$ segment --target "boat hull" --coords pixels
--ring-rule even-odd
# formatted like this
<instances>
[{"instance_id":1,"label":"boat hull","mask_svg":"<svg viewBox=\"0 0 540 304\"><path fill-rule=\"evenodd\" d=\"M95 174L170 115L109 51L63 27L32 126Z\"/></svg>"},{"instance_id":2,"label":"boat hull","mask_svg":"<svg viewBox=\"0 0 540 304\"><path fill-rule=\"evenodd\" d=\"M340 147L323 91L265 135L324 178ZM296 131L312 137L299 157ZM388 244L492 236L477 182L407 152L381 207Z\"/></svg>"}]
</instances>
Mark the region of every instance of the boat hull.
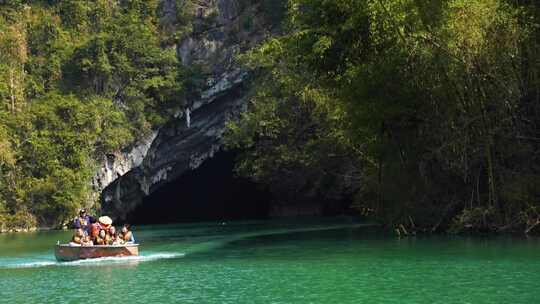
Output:
<instances>
[{"instance_id":1,"label":"boat hull","mask_svg":"<svg viewBox=\"0 0 540 304\"><path fill-rule=\"evenodd\" d=\"M88 259L106 257L114 257L135 256L139 256L138 244L118 245L106 245L84 246L72 246L65 244L60 244L55 246L55 256L58 261L71 261L83 259Z\"/></svg>"}]
</instances>

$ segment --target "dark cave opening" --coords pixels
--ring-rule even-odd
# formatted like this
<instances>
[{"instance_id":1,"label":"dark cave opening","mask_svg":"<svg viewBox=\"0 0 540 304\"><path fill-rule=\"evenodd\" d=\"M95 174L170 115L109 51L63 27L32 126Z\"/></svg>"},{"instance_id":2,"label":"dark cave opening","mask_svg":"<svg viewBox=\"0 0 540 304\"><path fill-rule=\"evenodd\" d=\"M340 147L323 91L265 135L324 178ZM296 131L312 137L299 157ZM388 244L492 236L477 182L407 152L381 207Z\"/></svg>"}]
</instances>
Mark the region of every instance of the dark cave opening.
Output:
<instances>
[{"instance_id":1,"label":"dark cave opening","mask_svg":"<svg viewBox=\"0 0 540 304\"><path fill-rule=\"evenodd\" d=\"M159 224L185 222L216 221L257 219L266 219L269 215L271 197L269 193L253 182L244 178L236 176L234 170L235 152L219 152L212 158L204 162L200 167L195 170L187 172L175 180L163 186L145 198L140 206L128 215L127 221L133 224Z\"/></svg>"}]
</instances>

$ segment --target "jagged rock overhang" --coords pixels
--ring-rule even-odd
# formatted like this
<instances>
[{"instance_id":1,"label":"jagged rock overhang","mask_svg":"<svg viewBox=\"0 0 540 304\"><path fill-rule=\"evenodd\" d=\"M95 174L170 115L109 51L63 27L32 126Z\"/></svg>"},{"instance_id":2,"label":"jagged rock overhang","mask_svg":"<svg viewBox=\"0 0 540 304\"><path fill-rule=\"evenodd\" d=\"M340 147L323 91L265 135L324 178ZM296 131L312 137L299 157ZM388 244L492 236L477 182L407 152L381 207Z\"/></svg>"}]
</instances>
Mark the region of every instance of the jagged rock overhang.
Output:
<instances>
[{"instance_id":1,"label":"jagged rock overhang","mask_svg":"<svg viewBox=\"0 0 540 304\"><path fill-rule=\"evenodd\" d=\"M131 170L114 181L103 190L101 198L103 211L108 213L120 219L125 219L127 214L131 212L142 202L143 198L151 194L166 184L174 180L189 171L197 168L207 159L212 158L215 153L222 148L222 137L227 121L236 117L246 108L246 98L248 87L239 81L234 87L229 88L214 98L213 102L205 104L192 112L190 127L186 123L185 118L180 116L170 121L160 129L158 134L153 141L141 165Z\"/></svg>"}]
</instances>

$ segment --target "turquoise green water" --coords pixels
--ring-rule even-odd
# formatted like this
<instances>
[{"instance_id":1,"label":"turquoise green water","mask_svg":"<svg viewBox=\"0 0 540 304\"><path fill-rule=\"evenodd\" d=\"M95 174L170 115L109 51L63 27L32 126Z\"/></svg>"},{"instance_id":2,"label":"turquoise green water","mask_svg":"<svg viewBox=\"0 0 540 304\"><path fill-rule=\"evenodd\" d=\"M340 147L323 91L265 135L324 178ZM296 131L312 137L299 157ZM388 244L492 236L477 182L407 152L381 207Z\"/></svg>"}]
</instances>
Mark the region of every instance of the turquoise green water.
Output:
<instances>
[{"instance_id":1,"label":"turquoise green water","mask_svg":"<svg viewBox=\"0 0 540 304\"><path fill-rule=\"evenodd\" d=\"M138 227L135 235L141 243L141 257L130 259L105 259L68 263L54 262L52 247L56 241L69 239L69 232L44 232L29 234L0 234L0 303L79 303L91 301L110 303L528 303L540 303L540 239L508 238L423 237L400 239L376 232L374 228L357 225L269 222L228 223L225 225L214 223L183 225Z\"/></svg>"}]
</instances>

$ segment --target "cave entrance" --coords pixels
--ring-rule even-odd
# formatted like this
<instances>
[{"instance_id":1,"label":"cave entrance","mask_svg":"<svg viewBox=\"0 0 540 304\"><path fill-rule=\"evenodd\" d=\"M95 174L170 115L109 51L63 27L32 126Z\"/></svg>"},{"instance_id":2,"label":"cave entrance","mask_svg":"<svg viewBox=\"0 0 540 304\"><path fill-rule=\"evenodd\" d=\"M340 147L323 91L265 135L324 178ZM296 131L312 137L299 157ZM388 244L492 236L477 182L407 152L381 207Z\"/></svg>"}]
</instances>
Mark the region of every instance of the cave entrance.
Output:
<instances>
[{"instance_id":1,"label":"cave entrance","mask_svg":"<svg viewBox=\"0 0 540 304\"><path fill-rule=\"evenodd\" d=\"M185 222L216 221L258 219L268 218L270 205L270 194L258 185L244 178L236 176L233 171L236 153L230 152L219 152L212 158L206 161L197 169L187 172L175 180L164 185L153 193L143 199L143 203L127 216L127 221L133 224L159 224Z\"/></svg>"}]
</instances>

